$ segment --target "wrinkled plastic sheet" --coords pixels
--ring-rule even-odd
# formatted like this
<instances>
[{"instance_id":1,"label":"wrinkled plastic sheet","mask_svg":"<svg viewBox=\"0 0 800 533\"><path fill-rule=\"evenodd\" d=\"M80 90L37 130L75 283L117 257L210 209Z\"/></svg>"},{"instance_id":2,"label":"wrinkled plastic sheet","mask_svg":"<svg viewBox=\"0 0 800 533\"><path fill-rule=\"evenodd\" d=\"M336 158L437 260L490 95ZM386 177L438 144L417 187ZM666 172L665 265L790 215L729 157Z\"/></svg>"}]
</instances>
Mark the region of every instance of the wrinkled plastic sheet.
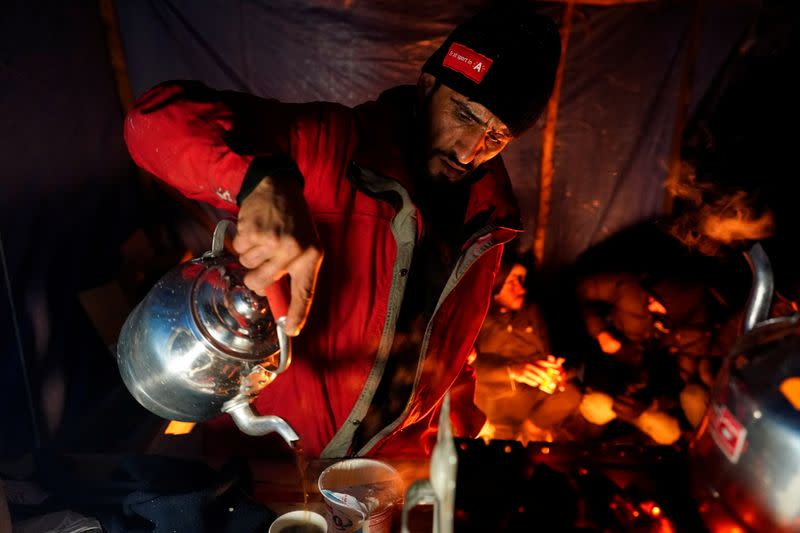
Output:
<instances>
[{"instance_id":1,"label":"wrinkled plastic sheet","mask_svg":"<svg viewBox=\"0 0 800 533\"><path fill-rule=\"evenodd\" d=\"M451 28L487 2L472 0L466 2L365 0L266 1L116 0L131 82L135 95L164 80L178 78L200 79L213 87L241 90L287 101L330 100L352 105L374 98L386 87L416 82L421 64L446 36ZM547 263L567 263L592 244L623 227L663 210L664 189L687 39L692 16L692 2L655 2L607 7L576 6L568 48L555 145L555 174L546 252ZM755 1L716 1L706 2L706 25L697 59L693 100L697 100L751 19ZM527 232L519 241L520 249L530 248L538 207L538 182L543 119L536 126L503 153L522 211ZM560 20L563 3L541 2L541 10Z\"/></svg>"}]
</instances>

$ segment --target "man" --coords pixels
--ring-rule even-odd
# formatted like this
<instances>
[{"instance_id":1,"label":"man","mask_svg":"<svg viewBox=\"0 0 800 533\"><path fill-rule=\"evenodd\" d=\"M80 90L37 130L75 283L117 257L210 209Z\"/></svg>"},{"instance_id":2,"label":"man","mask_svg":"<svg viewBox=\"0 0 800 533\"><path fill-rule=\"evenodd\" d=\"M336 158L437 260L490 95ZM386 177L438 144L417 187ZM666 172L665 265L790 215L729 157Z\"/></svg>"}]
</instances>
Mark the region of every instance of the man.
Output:
<instances>
[{"instance_id":1,"label":"man","mask_svg":"<svg viewBox=\"0 0 800 533\"><path fill-rule=\"evenodd\" d=\"M501 269L497 278L502 283L496 283L498 289L476 343L477 356L474 363L477 375L476 404L487 416L494 438L545 440L548 436L561 438L567 436L560 426L576 411L581 399L580 389L568 381L562 358L557 358L550 354L547 329L539 308L526 295L527 268L520 262L510 259Z\"/></svg>"},{"instance_id":2,"label":"man","mask_svg":"<svg viewBox=\"0 0 800 533\"><path fill-rule=\"evenodd\" d=\"M526 3L501 3L460 24L424 65L417 86L389 89L376 100L351 109L332 103L287 104L237 93L213 91L195 82L165 83L142 96L126 120L125 138L136 162L189 196L239 214L233 247L249 271L244 282L257 293L288 273L291 289L286 328L296 339L294 364L255 400L258 411L283 417L296 429L308 454L321 456L422 454L435 430L438 409L445 392L458 382L463 398L453 398L455 431L473 436L484 423L470 396L472 373L466 362L488 307L492 284L504 244L519 232L517 207L499 154L511 140L533 125L550 96L560 54L560 40L554 22L533 12Z\"/></svg>"}]
</instances>

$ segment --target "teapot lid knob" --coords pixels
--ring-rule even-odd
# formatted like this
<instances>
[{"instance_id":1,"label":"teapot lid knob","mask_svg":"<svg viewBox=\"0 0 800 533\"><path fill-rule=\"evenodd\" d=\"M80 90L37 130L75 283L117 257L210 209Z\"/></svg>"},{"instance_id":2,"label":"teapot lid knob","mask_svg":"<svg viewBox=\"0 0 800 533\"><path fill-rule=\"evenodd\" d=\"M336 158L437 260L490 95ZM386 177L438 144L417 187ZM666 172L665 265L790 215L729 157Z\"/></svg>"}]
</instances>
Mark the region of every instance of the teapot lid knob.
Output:
<instances>
[{"instance_id":1,"label":"teapot lid knob","mask_svg":"<svg viewBox=\"0 0 800 533\"><path fill-rule=\"evenodd\" d=\"M205 271L198 276L192 292L192 309L197 323L208 340L218 349L235 357L256 360L261 360L274 354L279 350L275 319L272 314L266 297L258 295L247 288L243 282L245 270L233 257L224 256L210 259L211 263Z\"/></svg>"}]
</instances>

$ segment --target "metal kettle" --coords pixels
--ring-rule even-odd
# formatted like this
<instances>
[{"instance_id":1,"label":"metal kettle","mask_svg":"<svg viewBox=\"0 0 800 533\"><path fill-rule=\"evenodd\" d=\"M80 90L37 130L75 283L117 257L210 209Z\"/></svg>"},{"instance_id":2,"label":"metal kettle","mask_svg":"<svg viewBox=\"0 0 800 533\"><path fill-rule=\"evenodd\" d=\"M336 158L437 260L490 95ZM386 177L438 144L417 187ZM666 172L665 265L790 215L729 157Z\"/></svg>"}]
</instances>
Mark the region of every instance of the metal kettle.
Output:
<instances>
[{"instance_id":1,"label":"metal kettle","mask_svg":"<svg viewBox=\"0 0 800 533\"><path fill-rule=\"evenodd\" d=\"M743 334L723 364L706 413L689 447L691 489L703 519L710 531L800 532L800 403L787 392L786 384L800 380L800 315L768 319L773 293L773 279L768 257L759 243L746 254L753 273L753 285L744 317Z\"/></svg>"},{"instance_id":2,"label":"metal kettle","mask_svg":"<svg viewBox=\"0 0 800 533\"><path fill-rule=\"evenodd\" d=\"M247 434L258 436L277 431L289 444L300 439L287 422L277 416L258 416L250 404L257 394L291 364L291 343L283 328L285 317L274 318L266 297L259 296L243 285L245 271L236 258L224 252L225 233L232 221L221 220L214 231L211 250L200 257L175 267L160 279L126 319L117 344L117 363L125 385L138 402L154 414L170 420L201 422L225 412L230 414L239 428Z\"/></svg>"}]
</instances>

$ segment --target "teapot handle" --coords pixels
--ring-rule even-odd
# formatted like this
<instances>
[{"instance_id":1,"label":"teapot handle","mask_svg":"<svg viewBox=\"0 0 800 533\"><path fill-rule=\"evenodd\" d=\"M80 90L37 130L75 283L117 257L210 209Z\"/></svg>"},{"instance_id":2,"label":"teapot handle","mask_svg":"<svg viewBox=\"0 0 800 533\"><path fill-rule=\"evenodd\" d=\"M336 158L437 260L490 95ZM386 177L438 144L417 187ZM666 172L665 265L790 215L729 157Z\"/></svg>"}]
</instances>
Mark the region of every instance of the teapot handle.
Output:
<instances>
[{"instance_id":1,"label":"teapot handle","mask_svg":"<svg viewBox=\"0 0 800 533\"><path fill-rule=\"evenodd\" d=\"M280 350L280 357L278 367L272 372L275 374L280 374L290 365L292 356L291 339L286 333L285 328L286 315L276 319L276 328ZM228 218L224 218L218 221L213 234L211 250L204 255L204 257L216 257L224 253L225 236L229 228L235 224L235 220ZM272 301L270 303L272 308Z\"/></svg>"},{"instance_id":2,"label":"teapot handle","mask_svg":"<svg viewBox=\"0 0 800 533\"><path fill-rule=\"evenodd\" d=\"M234 225L235 221L233 219L225 218L218 221L218 222L213 233L211 251L206 254L207 257L216 257L222 254L224 250L225 237L228 229Z\"/></svg>"},{"instance_id":3,"label":"teapot handle","mask_svg":"<svg viewBox=\"0 0 800 533\"><path fill-rule=\"evenodd\" d=\"M280 350L280 357L278 367L272 372L275 374L281 374L290 365L292 356L291 338L286 334L285 327L286 316L282 316L276 320L276 330L278 338Z\"/></svg>"}]
</instances>

